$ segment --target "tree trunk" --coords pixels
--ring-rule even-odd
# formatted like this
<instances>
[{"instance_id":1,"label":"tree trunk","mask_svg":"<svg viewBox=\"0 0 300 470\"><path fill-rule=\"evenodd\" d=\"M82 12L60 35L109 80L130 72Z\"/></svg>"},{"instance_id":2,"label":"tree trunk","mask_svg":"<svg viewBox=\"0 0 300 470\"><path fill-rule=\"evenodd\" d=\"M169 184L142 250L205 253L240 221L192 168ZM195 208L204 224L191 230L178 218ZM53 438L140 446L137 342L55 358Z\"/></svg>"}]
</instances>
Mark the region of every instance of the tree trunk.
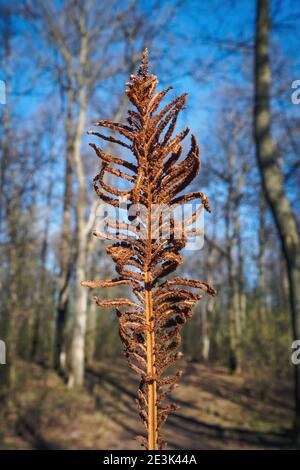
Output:
<instances>
[{"instance_id":1,"label":"tree trunk","mask_svg":"<svg viewBox=\"0 0 300 470\"><path fill-rule=\"evenodd\" d=\"M56 320L55 349L55 369L60 373L65 372L65 357L66 353L65 348L65 328L69 298L70 282L72 262L72 252L71 217L72 195L72 163L74 148L72 127L72 109L74 105L74 95L70 89L68 92L68 99L66 121L66 137L67 143L65 168L64 191L63 222L59 257L60 261L59 290Z\"/></svg>"},{"instance_id":2,"label":"tree trunk","mask_svg":"<svg viewBox=\"0 0 300 470\"><path fill-rule=\"evenodd\" d=\"M259 318L263 325L266 319L266 281L265 251L266 243L266 235L265 218L266 214L265 199L264 195L261 190L259 197L259 235L258 233L259 241L258 264L258 306Z\"/></svg>"},{"instance_id":3,"label":"tree trunk","mask_svg":"<svg viewBox=\"0 0 300 470\"><path fill-rule=\"evenodd\" d=\"M82 386L84 381L85 357L85 344L88 289L83 289L80 282L86 279L87 253L87 230L84 212L85 212L86 195L85 184L85 173L81 155L81 142L84 130L86 117L87 99L86 91L83 86L79 92L79 113L76 131L74 141L74 157L76 168L79 193L76 211L77 218L76 233L76 250L77 248L75 267L75 277L76 281L75 290L74 320L71 350L71 369L68 380L69 387L78 386Z\"/></svg>"},{"instance_id":4,"label":"tree trunk","mask_svg":"<svg viewBox=\"0 0 300 470\"><path fill-rule=\"evenodd\" d=\"M46 284L46 275L47 267L46 267L48 248L48 243L50 220L50 210L46 215L45 225L44 230L41 249L40 258L40 268L38 285L39 299L37 309L33 316L33 328L32 341L30 355L30 359L34 362L43 362L44 358L42 359L40 354L41 350L41 339L42 335L41 333L43 321L45 317L44 309L46 292L45 290ZM50 179L49 186L47 192L46 204L49 209L51 206L51 201L52 195L53 183Z\"/></svg>"},{"instance_id":5,"label":"tree trunk","mask_svg":"<svg viewBox=\"0 0 300 470\"><path fill-rule=\"evenodd\" d=\"M284 184L282 171L278 163L278 155L271 135L270 120L270 101L271 71L269 61L269 39L270 23L269 0L257 0L255 56L255 98L254 121L254 130L256 146L256 156L261 176L264 193L268 204L272 212L279 235L284 256L286 261L289 281L289 295L292 323L293 340L299 339L300 293L300 238L296 219L284 189ZM299 438L300 432L300 367L295 365L294 370L295 418L295 429Z\"/></svg>"},{"instance_id":6,"label":"tree trunk","mask_svg":"<svg viewBox=\"0 0 300 470\"><path fill-rule=\"evenodd\" d=\"M209 296L206 303L202 311L202 358L206 363L209 359L210 353L210 330L211 316L213 312L215 301L213 296ZM214 248L209 246L209 251L207 259L207 282L210 284L212 281L212 275L214 252Z\"/></svg>"},{"instance_id":7,"label":"tree trunk","mask_svg":"<svg viewBox=\"0 0 300 470\"><path fill-rule=\"evenodd\" d=\"M229 174L228 198L226 206L226 235L227 257L228 283L228 300L229 322L229 368L231 372L236 372L241 370L241 324L239 302L238 263L236 259L238 250L239 226L238 209L241 188L239 183L236 189L234 182L234 167L235 149L229 149L227 156L227 162Z\"/></svg>"}]
</instances>

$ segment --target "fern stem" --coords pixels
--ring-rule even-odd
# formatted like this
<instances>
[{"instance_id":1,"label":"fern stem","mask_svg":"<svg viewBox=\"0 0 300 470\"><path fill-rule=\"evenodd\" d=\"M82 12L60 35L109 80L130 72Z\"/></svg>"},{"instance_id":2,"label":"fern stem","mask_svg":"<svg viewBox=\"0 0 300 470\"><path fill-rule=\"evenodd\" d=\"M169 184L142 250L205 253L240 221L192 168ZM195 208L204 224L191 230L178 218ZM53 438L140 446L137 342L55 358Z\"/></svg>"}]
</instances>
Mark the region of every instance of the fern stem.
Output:
<instances>
[{"instance_id":1,"label":"fern stem","mask_svg":"<svg viewBox=\"0 0 300 470\"><path fill-rule=\"evenodd\" d=\"M147 223L147 261L145 273L145 292L146 314L147 333L146 337L147 359L147 375L154 378L148 385L148 450L158 450L157 411L157 385L155 377L156 373L155 366L155 346L154 323L155 322L153 308L151 281L151 274L148 268L151 262L152 248L151 219L152 199L150 182L148 180L148 194Z\"/></svg>"},{"instance_id":2,"label":"fern stem","mask_svg":"<svg viewBox=\"0 0 300 470\"><path fill-rule=\"evenodd\" d=\"M146 309L147 335L146 341L147 353L147 374L151 377L155 377L155 341L153 329L154 329L153 309L152 302L152 292L146 287L145 295ZM155 379L148 384L148 450L158 450L157 422L156 386L156 381ZM149 274L147 271L145 279L148 284Z\"/></svg>"}]
</instances>

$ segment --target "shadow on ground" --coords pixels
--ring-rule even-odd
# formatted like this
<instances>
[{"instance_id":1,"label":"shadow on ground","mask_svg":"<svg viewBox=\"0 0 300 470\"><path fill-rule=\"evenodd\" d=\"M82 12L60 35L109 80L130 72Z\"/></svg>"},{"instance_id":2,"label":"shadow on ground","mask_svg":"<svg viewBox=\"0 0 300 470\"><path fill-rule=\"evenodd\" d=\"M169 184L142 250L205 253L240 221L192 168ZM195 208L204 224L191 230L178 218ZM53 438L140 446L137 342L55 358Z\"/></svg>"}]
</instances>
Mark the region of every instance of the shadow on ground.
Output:
<instances>
[{"instance_id":1,"label":"shadow on ground","mask_svg":"<svg viewBox=\"0 0 300 470\"><path fill-rule=\"evenodd\" d=\"M56 374L37 365L19 364L24 376L19 372L20 380L15 407L1 420L0 431L0 448L5 449L140 449L139 443L133 437L146 432L138 416L135 401L139 379L128 367L124 358L96 363L86 371L86 388L81 390L70 390ZM292 391L288 385L280 382L267 386L260 381L238 376L228 375L226 369L221 367L212 367L196 363L182 363L183 375L178 388L174 391L173 399L181 408L170 416L163 430L169 449L276 449L293 448L290 431L292 420Z\"/></svg>"},{"instance_id":2,"label":"shadow on ground","mask_svg":"<svg viewBox=\"0 0 300 470\"><path fill-rule=\"evenodd\" d=\"M204 365L191 363L184 366L185 370L181 385L174 393L174 401L180 405L180 410L169 417L164 433L170 448L177 449L266 449L293 448L290 432L292 407L289 400L292 395L290 389L269 391L268 395L262 400L260 391L250 389L245 379L227 374L225 369L208 367ZM143 427L137 425L137 413L134 401L138 385L138 381L121 359L113 364L101 363L87 370L87 377L88 389L94 398L96 407L104 412L119 428L120 440L129 440L139 433L144 433ZM273 393L281 394L274 399Z\"/></svg>"}]
</instances>

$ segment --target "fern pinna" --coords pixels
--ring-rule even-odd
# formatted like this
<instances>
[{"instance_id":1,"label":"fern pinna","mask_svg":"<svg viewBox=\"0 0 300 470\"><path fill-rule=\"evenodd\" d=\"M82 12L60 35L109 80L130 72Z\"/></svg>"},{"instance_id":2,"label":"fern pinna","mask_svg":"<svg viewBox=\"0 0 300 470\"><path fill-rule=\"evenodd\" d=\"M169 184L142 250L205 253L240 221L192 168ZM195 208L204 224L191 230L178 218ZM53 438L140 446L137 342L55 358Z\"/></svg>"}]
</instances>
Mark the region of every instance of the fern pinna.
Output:
<instances>
[{"instance_id":1,"label":"fern pinna","mask_svg":"<svg viewBox=\"0 0 300 470\"><path fill-rule=\"evenodd\" d=\"M84 281L82 285L93 288L101 288L122 285L130 286L137 301L124 298L102 300L96 297L98 307L115 308L119 319L119 331L129 365L141 377L137 402L140 416L146 426L148 438L137 437L145 448L152 450L160 449L164 446L160 431L169 414L178 408L173 404L162 405L165 399L175 387L181 371L169 376L164 373L182 354L176 351L180 343L180 331L186 320L192 316L192 308L202 296L199 290L215 296L215 290L204 282L177 277L160 280L172 272L183 262L180 252L186 245L189 234L185 229L180 238L175 236L175 224L172 216L168 239L153 236L153 212L163 205L171 210L185 203L198 199L206 210L210 211L207 198L201 191L180 195L198 173L200 165L199 147L194 136L191 137L191 147L186 157L181 159L183 147L181 143L189 132L187 128L172 138L179 113L183 108L188 95L178 96L160 110L160 104L171 87L156 93L158 78L148 72L148 53L146 48L137 75L132 75L126 89L127 96L135 109L128 110L127 125L101 120L96 125L120 134L120 139L92 131L91 134L131 151L134 158L123 158L110 155L94 144L90 144L102 162L101 170L94 180L94 185L97 195L108 204L119 208L120 197L126 198L128 206L140 205L146 209L130 216L128 223L106 219L107 226L115 229L115 234L93 232L109 239L117 239L106 249L116 264L116 270L120 277L104 281ZM124 181L131 186L127 189L113 186L104 180L106 175L114 175ZM197 214L195 209L188 222L187 226L196 220ZM147 236L139 237L138 226L143 227ZM164 223L161 215L154 214L158 218L160 229ZM129 230L129 237L121 236L125 227Z\"/></svg>"}]
</instances>

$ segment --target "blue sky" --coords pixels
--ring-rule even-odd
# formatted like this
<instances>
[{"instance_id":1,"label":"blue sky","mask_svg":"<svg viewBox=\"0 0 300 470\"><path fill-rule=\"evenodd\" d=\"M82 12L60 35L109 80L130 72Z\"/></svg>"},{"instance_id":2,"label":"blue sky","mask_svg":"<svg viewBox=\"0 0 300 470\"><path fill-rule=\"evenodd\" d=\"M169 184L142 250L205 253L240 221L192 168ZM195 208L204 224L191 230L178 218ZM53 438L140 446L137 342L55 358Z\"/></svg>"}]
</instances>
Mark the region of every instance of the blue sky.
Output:
<instances>
[{"instance_id":1,"label":"blue sky","mask_svg":"<svg viewBox=\"0 0 300 470\"><path fill-rule=\"evenodd\" d=\"M251 48L253 44L255 16L255 0L228 0L223 2L215 0L187 0L182 2L171 22L159 30L150 55L150 65L154 73L158 74L163 86L172 84L175 90L170 92L170 98L183 92L189 92L189 99L187 109L180 122L180 126L188 125L198 137L201 144L203 167L208 159L219 152L215 137L216 132L220 132L220 108L234 109L243 106L246 113L251 114L252 80L253 57ZM12 21L19 34L14 39L13 50L16 54L13 60L12 89L7 104L15 116L17 129L27 128L32 132L42 133L43 125L47 125L47 111L55 109L57 116L57 126L54 122L54 134L41 141L46 153L51 148L56 155L56 164L51 168L56 187L57 209L53 215L52 230L54 234L60 224L61 202L63 174L63 157L58 156L63 150L62 125L59 118L62 112L60 97L57 84L45 68L37 63L34 51L38 51L46 58L52 54L44 44L39 44L38 35L28 23L15 17ZM299 45L300 36L299 19L297 28L297 2L291 0L279 1L271 1L274 26L272 30L271 43L272 64L275 70L280 64L284 75L279 78L284 84L282 93L274 99L273 107L284 107L288 115L299 116L300 107L293 106L290 101L290 83L300 77L300 62ZM109 118L112 86L120 93L124 89L125 75L120 75L112 81L102 82L96 95L98 101L97 106L104 113L98 118ZM257 224L256 208L251 204L243 208L251 223L243 225L244 237L257 249L257 244L253 237ZM221 203L225 196L221 183L216 191L200 176L199 181L211 197L215 204ZM143 0L138 4L152 21L152 9L155 2ZM6 79L6 68L5 59L3 56L0 79ZM226 90L236 89L236 97L234 101L229 99ZM93 157L92 153L86 145L89 139L85 138L83 142L84 152ZM174 4L173 0L161 2L164 8L171 8ZM91 103L89 121L93 120L95 112ZM48 166L42 176L46 180L49 176ZM40 120L41 110L45 116L45 123ZM255 165L253 155L249 155L252 165ZM220 234L224 229L222 221L220 221ZM45 202L41 194L41 208ZM14 5L23 5L22 0ZM294 190L291 185L291 196ZM209 220L205 220L209 228ZM236 43L241 47L237 50ZM0 5L6 5L1 0Z\"/></svg>"}]
</instances>

